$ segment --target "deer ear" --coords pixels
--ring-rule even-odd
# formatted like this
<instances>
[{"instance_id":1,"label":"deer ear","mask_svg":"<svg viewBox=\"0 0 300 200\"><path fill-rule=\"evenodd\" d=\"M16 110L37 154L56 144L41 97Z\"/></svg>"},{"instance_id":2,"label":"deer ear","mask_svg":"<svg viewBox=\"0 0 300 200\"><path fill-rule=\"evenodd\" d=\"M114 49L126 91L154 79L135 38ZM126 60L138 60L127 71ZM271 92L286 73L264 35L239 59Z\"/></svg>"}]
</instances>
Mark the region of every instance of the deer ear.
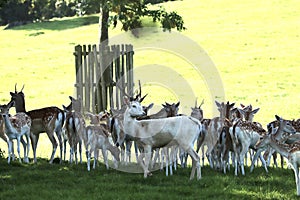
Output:
<instances>
[{"instance_id":1,"label":"deer ear","mask_svg":"<svg viewBox=\"0 0 300 200\"><path fill-rule=\"evenodd\" d=\"M154 103L150 103L152 104L149 104L147 108L150 109L153 107Z\"/></svg>"},{"instance_id":2,"label":"deer ear","mask_svg":"<svg viewBox=\"0 0 300 200\"><path fill-rule=\"evenodd\" d=\"M180 101L174 106L179 107L180 103Z\"/></svg>"},{"instance_id":3,"label":"deer ear","mask_svg":"<svg viewBox=\"0 0 300 200\"><path fill-rule=\"evenodd\" d=\"M62 105L64 111L68 110L67 109L66 106Z\"/></svg>"},{"instance_id":4,"label":"deer ear","mask_svg":"<svg viewBox=\"0 0 300 200\"><path fill-rule=\"evenodd\" d=\"M217 106L218 107L222 106L221 105L218 101L215 100L215 102Z\"/></svg>"},{"instance_id":5,"label":"deer ear","mask_svg":"<svg viewBox=\"0 0 300 200\"><path fill-rule=\"evenodd\" d=\"M256 109L250 112L252 112L252 114L256 114L259 110L261 108L258 108Z\"/></svg>"},{"instance_id":6,"label":"deer ear","mask_svg":"<svg viewBox=\"0 0 300 200\"><path fill-rule=\"evenodd\" d=\"M242 115L246 114L244 113L246 112L242 109L237 108L238 112Z\"/></svg>"},{"instance_id":7,"label":"deer ear","mask_svg":"<svg viewBox=\"0 0 300 200\"><path fill-rule=\"evenodd\" d=\"M282 120L280 119L282 118L277 115L275 115L275 117L278 121Z\"/></svg>"}]
</instances>

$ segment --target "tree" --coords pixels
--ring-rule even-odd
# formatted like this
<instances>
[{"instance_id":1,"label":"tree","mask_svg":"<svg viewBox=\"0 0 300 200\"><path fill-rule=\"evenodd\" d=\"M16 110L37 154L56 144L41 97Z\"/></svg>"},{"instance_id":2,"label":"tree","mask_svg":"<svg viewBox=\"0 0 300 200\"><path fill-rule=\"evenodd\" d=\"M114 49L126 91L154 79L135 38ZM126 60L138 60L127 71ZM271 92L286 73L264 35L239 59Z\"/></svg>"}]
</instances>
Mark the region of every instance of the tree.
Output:
<instances>
[{"instance_id":1,"label":"tree","mask_svg":"<svg viewBox=\"0 0 300 200\"><path fill-rule=\"evenodd\" d=\"M158 7L158 9L150 9L148 6L152 4L146 4L144 0L100 0L100 14L99 19L100 31L100 42L103 43L103 42L108 43L108 29L110 25L116 26L120 21L122 24L122 30L127 31L131 30L133 34L137 36L137 34L134 30L142 27L142 17L146 16L151 17L154 22L160 22L164 30L170 30L174 28L180 31L185 30L183 18L175 12L168 12L162 7ZM114 14L110 17L110 12Z\"/></svg>"}]
</instances>

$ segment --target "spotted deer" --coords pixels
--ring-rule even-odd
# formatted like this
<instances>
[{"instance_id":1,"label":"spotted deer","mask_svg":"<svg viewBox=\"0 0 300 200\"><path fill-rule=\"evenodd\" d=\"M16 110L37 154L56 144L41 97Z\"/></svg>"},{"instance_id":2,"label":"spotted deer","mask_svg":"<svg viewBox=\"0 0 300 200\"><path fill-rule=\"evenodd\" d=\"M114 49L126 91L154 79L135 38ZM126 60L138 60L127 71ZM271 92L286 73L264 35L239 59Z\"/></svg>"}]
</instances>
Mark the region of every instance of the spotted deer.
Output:
<instances>
[{"instance_id":1,"label":"spotted deer","mask_svg":"<svg viewBox=\"0 0 300 200\"><path fill-rule=\"evenodd\" d=\"M40 133L46 132L48 137L51 142L53 147L49 163L53 163L54 158L57 147L57 142L54 133L55 131L59 142L60 150L60 164L62 161L62 153L63 149L62 138L62 129L64 121L64 112L59 108L54 106L28 111L26 111L25 106L25 96L23 92L24 87L18 93L15 85L15 92L10 92L11 99L15 104L16 113L22 112L27 114L31 118L32 122L30 130L30 135L32 147L33 151L34 163L37 163L36 152Z\"/></svg>"},{"instance_id":2,"label":"spotted deer","mask_svg":"<svg viewBox=\"0 0 300 200\"><path fill-rule=\"evenodd\" d=\"M294 143L289 145L287 144L283 144L277 140L276 141L275 135L270 134L260 141L255 147L258 149L264 149L268 147L266 146L269 146L284 157L288 159L289 165L290 165L294 172L295 179L296 185L296 191L297 196L300 196L300 179L299 175L300 159L300 143Z\"/></svg>"},{"instance_id":3,"label":"spotted deer","mask_svg":"<svg viewBox=\"0 0 300 200\"><path fill-rule=\"evenodd\" d=\"M276 115L275 116L275 117L278 122L278 127L276 128L273 127L272 129L275 130L274 133L272 133L277 141L284 143L285 139L286 138L290 135L292 135L296 133L296 130L292 124L290 120L286 120ZM252 172L254 168L254 164L257 158L257 154L261 152L266 149L259 149L253 159L251 165L250 171ZM270 156L274 154L274 153L272 150L268 149L266 151L269 156L267 156L268 160L270 160ZM269 128L269 132L271 131ZM283 161L283 157L281 160ZM265 164L268 165L268 163ZM283 163L281 164L283 165Z\"/></svg>"},{"instance_id":4,"label":"spotted deer","mask_svg":"<svg viewBox=\"0 0 300 200\"><path fill-rule=\"evenodd\" d=\"M115 159L115 167L117 167L117 165L120 160L120 152L119 148L111 144L109 140L109 137L111 137L110 133L105 132L103 127L100 125L91 125L86 127L86 135L88 139L89 149L88 148L87 168L89 172L90 170L90 164L91 154L94 153L94 160L93 169L95 169L97 163L98 157L98 149L101 149L105 164L107 169L109 169L107 154L107 150L111 152L112 155Z\"/></svg>"},{"instance_id":5,"label":"spotted deer","mask_svg":"<svg viewBox=\"0 0 300 200\"><path fill-rule=\"evenodd\" d=\"M243 121L239 119L235 123L229 130L231 136L233 140L233 143L235 151L235 164L234 162L235 168L235 174L237 177L238 171L238 166L240 166L242 175L245 175L244 164L245 156L247 152L248 152L250 148L255 150L255 146L261 137L267 135L267 131L262 128L254 123L252 122ZM268 172L267 167L266 167L264 158L259 154L260 158L262 162L265 167L266 172Z\"/></svg>"},{"instance_id":6,"label":"spotted deer","mask_svg":"<svg viewBox=\"0 0 300 200\"><path fill-rule=\"evenodd\" d=\"M216 100L215 102L220 113L220 116L212 119L210 121L207 132L201 145L207 145L206 155L208 159L211 168L216 168L218 164L218 160L216 160L215 157L219 158L217 157L219 156L213 156L216 155L218 148L217 149L218 145L217 146L225 121L225 119L229 117L235 103L231 103L231 105L228 101L226 104L224 102L220 103Z\"/></svg>"},{"instance_id":7,"label":"spotted deer","mask_svg":"<svg viewBox=\"0 0 300 200\"><path fill-rule=\"evenodd\" d=\"M79 143L80 163L82 162L82 148L80 136L81 132L84 131L85 126L85 122L83 117L81 113L81 98L76 99L71 96L69 96L70 101L71 101L69 105L67 106L62 105L64 111L65 117L65 121L62 132L63 133L63 137L64 155L63 160L65 161L66 156L67 142L68 140L70 147L70 157L69 162L71 163L73 162L74 152L75 154L75 162L77 165L77 146Z\"/></svg>"},{"instance_id":8,"label":"spotted deer","mask_svg":"<svg viewBox=\"0 0 300 200\"><path fill-rule=\"evenodd\" d=\"M27 142L26 148L24 148L24 161L28 163L29 161L29 156L28 158L30 147L30 129L32 121L31 120L29 116L22 112L18 113L16 113L16 115L9 117L9 110L12 106L14 102L12 100L9 104L0 106L0 111L4 121L5 129L5 133L7 137L8 145L8 162L10 165L11 156L13 152L12 151L12 140L15 139L17 140L17 149L19 160L19 162L21 162L20 151L20 144L21 138L24 134L25 135Z\"/></svg>"}]
</instances>

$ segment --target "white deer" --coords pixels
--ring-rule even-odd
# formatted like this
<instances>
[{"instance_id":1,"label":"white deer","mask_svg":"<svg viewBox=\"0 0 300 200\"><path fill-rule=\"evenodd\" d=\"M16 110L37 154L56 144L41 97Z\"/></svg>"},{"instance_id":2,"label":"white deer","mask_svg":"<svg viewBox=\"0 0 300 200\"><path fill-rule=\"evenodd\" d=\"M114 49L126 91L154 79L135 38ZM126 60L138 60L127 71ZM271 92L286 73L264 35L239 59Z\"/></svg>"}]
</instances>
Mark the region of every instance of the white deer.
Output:
<instances>
[{"instance_id":1,"label":"white deer","mask_svg":"<svg viewBox=\"0 0 300 200\"><path fill-rule=\"evenodd\" d=\"M197 170L197 179L201 179L201 172L200 159L198 155L194 150L194 143L197 139L201 131L202 127L200 122L196 119L191 117L185 116L180 116L160 119L140 120L141 121L136 120L137 117L144 115L144 112L141 105L139 101L131 101L126 97L124 97L124 103L128 106L124 114L124 131L126 134L131 136L133 140L137 142L138 146L141 148L143 153L139 155L139 161L144 171L144 178L146 178L150 172L149 171L149 164L151 157L152 149L163 147L169 147L174 145L178 145L181 149L182 148L191 156L192 160L192 170L191 174L190 179L193 179L195 175L195 171ZM145 161L143 163L143 157L145 157Z\"/></svg>"},{"instance_id":2,"label":"white deer","mask_svg":"<svg viewBox=\"0 0 300 200\"><path fill-rule=\"evenodd\" d=\"M26 154L24 158L24 161L28 163L29 161L28 157L30 146L30 134L31 120L29 116L24 113L18 113L15 115L11 117L9 117L8 113L14 102L12 101L7 105L2 105L0 106L1 114L2 114L5 126L5 132L7 136L8 144L8 163L10 163L12 151L12 141L13 139L17 139L17 150L19 158L20 163L21 162L20 153L20 144L21 138L24 134L25 135L27 140L27 149L24 148L24 154Z\"/></svg>"},{"instance_id":3,"label":"white deer","mask_svg":"<svg viewBox=\"0 0 300 200\"><path fill-rule=\"evenodd\" d=\"M86 127L86 134L88 139L88 143L90 147L88 151L87 168L89 172L90 170L90 165L91 153L94 153L94 160L93 169L95 169L97 163L98 157L98 149L102 149L102 153L106 167L108 170L109 168L107 156L107 150L110 151L116 162L120 162L120 151L118 147L114 146L110 143L109 138L112 135L107 135L107 131L106 133L101 125L92 125ZM115 163L115 167L117 167L117 163Z\"/></svg>"},{"instance_id":4,"label":"white deer","mask_svg":"<svg viewBox=\"0 0 300 200\"><path fill-rule=\"evenodd\" d=\"M269 146L284 157L288 159L288 161L294 172L296 184L297 194L297 196L300 196L300 181L299 177L300 157L300 145L299 143L295 143L291 145L285 145L281 144L276 140L274 135L268 135L256 145L256 148L262 149L267 147L265 146Z\"/></svg>"}]
</instances>

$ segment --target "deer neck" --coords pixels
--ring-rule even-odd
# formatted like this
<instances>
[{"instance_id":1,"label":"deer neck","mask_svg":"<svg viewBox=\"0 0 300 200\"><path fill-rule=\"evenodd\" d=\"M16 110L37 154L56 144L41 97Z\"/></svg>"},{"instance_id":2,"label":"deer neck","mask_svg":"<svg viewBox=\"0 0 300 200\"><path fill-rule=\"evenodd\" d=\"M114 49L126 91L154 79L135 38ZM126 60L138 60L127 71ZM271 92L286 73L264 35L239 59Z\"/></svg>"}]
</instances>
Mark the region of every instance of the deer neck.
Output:
<instances>
[{"instance_id":1,"label":"deer neck","mask_svg":"<svg viewBox=\"0 0 300 200\"><path fill-rule=\"evenodd\" d=\"M8 114L3 114L2 117L3 117L6 131L12 133L10 132L15 132L15 129L12 124L9 118Z\"/></svg>"},{"instance_id":2,"label":"deer neck","mask_svg":"<svg viewBox=\"0 0 300 200\"><path fill-rule=\"evenodd\" d=\"M283 147L279 144L274 141L271 141L270 144L271 147L277 152L283 156L287 158L288 158L289 154L289 151L285 148Z\"/></svg>"},{"instance_id":3,"label":"deer neck","mask_svg":"<svg viewBox=\"0 0 300 200\"><path fill-rule=\"evenodd\" d=\"M283 127L279 124L278 128L274 135L276 140L282 140L283 131Z\"/></svg>"},{"instance_id":4,"label":"deer neck","mask_svg":"<svg viewBox=\"0 0 300 200\"><path fill-rule=\"evenodd\" d=\"M25 103L25 99L23 98L21 98L15 101L15 107L16 113L21 112L25 112L26 114Z\"/></svg>"}]
</instances>

